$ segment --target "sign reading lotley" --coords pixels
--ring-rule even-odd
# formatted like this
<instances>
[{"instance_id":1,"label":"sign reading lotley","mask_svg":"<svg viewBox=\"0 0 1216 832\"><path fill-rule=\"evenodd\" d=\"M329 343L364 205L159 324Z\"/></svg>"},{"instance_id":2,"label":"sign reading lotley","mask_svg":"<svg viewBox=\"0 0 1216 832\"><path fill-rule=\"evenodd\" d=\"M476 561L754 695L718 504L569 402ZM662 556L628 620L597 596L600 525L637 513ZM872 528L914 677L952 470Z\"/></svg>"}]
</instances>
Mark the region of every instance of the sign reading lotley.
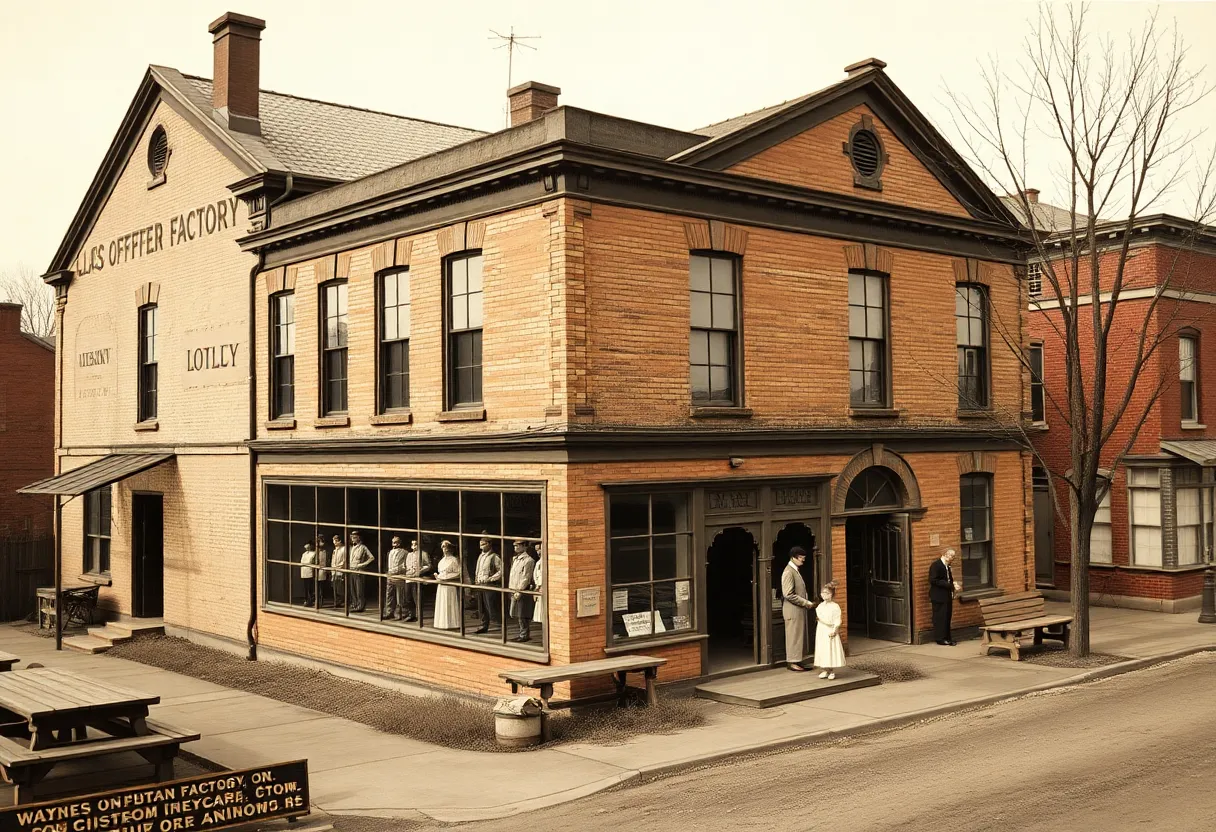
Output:
<instances>
[{"instance_id":1,"label":"sign reading lotley","mask_svg":"<svg viewBox=\"0 0 1216 832\"><path fill-rule=\"evenodd\" d=\"M237 322L185 331L182 338L182 368L183 387L188 389L242 383L247 380L249 373L247 346L248 337L246 324Z\"/></svg>"},{"instance_id":2,"label":"sign reading lotley","mask_svg":"<svg viewBox=\"0 0 1216 832\"><path fill-rule=\"evenodd\" d=\"M171 832L175 829L208 832L265 820L300 817L309 814L309 797L307 761L293 761L259 768L222 772L168 782L40 803L0 809L0 832Z\"/></svg>"}]
</instances>

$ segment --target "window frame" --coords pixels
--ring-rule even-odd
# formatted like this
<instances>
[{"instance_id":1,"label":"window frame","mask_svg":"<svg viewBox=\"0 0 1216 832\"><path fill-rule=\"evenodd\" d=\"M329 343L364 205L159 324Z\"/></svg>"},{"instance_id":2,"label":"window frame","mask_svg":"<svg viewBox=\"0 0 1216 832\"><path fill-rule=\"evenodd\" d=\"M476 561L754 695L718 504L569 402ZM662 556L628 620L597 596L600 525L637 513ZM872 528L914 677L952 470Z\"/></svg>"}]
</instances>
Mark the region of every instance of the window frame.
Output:
<instances>
[{"instance_id":1,"label":"window frame","mask_svg":"<svg viewBox=\"0 0 1216 832\"><path fill-rule=\"evenodd\" d=\"M1198 332L1188 328L1179 332L1179 369L1180 421L1184 426L1198 426L1201 421L1200 404L1200 340ZM1183 342L1190 342L1192 353L1187 366L1184 367L1181 352ZM1183 373L1189 370L1191 376L1190 380L1183 379ZM1189 402L1191 413L1190 418L1186 414L1186 409ZM1187 385L1189 385L1189 397L1187 393Z\"/></svg>"},{"instance_id":2,"label":"window frame","mask_svg":"<svg viewBox=\"0 0 1216 832\"><path fill-rule=\"evenodd\" d=\"M743 389L742 278L742 257L734 253L707 249L689 251L689 341L689 371L690 401L693 407L743 407L745 402ZM693 367L691 343L694 333L727 332L730 340L729 359L730 384L732 396L728 399L716 399L712 397L713 387L712 380L712 356L706 355L711 362L705 366L710 369L710 398L698 399L692 384ZM710 295L712 316L712 296L716 293L712 291L712 260L725 261L731 263L731 271L733 302L733 326L729 331L712 326L712 317L710 327L697 327L692 320L692 299L694 291ZM711 289L708 293L692 288L692 264L694 257L710 260Z\"/></svg>"},{"instance_id":3,"label":"window frame","mask_svg":"<svg viewBox=\"0 0 1216 832\"><path fill-rule=\"evenodd\" d=\"M442 264L443 375L443 399L446 411L475 410L484 407L485 394L484 387L484 369L485 365L484 344L485 300L485 264L483 249L467 249L444 257ZM482 315L479 327L468 327L458 330L453 329L452 310L453 298L453 263L470 260L481 259L482 285L480 291L482 303ZM458 381L454 343L454 336L476 333L480 359L477 364L468 366L477 368L477 378L480 395L476 401L458 401ZM467 298L470 293L466 291L463 295Z\"/></svg>"},{"instance_id":4,"label":"window frame","mask_svg":"<svg viewBox=\"0 0 1216 832\"><path fill-rule=\"evenodd\" d=\"M1109 565L1113 563L1113 526L1111 510L1111 502L1113 490L1113 484L1104 478L1099 478L1099 488L1106 488L1099 500L1098 510L1091 528L1089 556L1089 564ZM1095 559L1093 545L1093 529L1099 526L1105 527L1109 536L1107 543L1108 550L1104 559ZM1105 509L1106 517L1105 521L1099 521L1098 516Z\"/></svg>"},{"instance_id":5,"label":"window frame","mask_svg":"<svg viewBox=\"0 0 1216 832\"><path fill-rule=\"evenodd\" d=\"M138 319L137 323L138 343L137 355L138 359L137 378L137 423L154 422L158 417L159 389L159 312L157 303L149 303L140 306L137 313ZM148 360L149 342L151 342L152 359ZM151 331L149 332L149 316L151 320Z\"/></svg>"},{"instance_id":6,"label":"window frame","mask_svg":"<svg viewBox=\"0 0 1216 832\"><path fill-rule=\"evenodd\" d=\"M1039 262L1028 262L1026 268L1026 273L1027 293L1029 298L1034 299L1042 298L1043 292L1043 264ZM1037 284L1037 290L1034 288Z\"/></svg>"},{"instance_id":7,"label":"window frame","mask_svg":"<svg viewBox=\"0 0 1216 832\"><path fill-rule=\"evenodd\" d=\"M980 283L966 282L956 284L956 303L954 316L956 324L956 361L958 365L956 373L958 396L957 406L960 411L988 411L992 409L990 329L990 300L988 287ZM957 303L961 290L974 291L981 302L980 316L982 344L978 346L970 344L958 344L957 328L959 319ZM980 370L974 377L982 387L983 402L964 399L962 381L963 377L962 370L965 362L959 359L968 350L980 350L982 360ZM972 307L968 298L966 319L969 323L977 318L969 313Z\"/></svg>"},{"instance_id":8,"label":"window frame","mask_svg":"<svg viewBox=\"0 0 1216 832\"><path fill-rule=\"evenodd\" d=\"M965 591L996 588L995 565L995 531L993 527L994 519L994 477L991 473L976 471L959 476L960 514L959 541L960 549L960 569L965 576L967 560L977 560L968 553L972 547L982 546L986 549L983 557L987 562L989 580L985 583L967 585L964 578ZM963 503L964 484L972 480L984 482L986 488L987 498L987 505L982 507L986 514L987 538L980 540L966 540L964 535L963 512L969 510L973 514L977 510L973 503L969 508ZM974 486L967 492L974 494Z\"/></svg>"},{"instance_id":9,"label":"window frame","mask_svg":"<svg viewBox=\"0 0 1216 832\"><path fill-rule=\"evenodd\" d=\"M112 485L105 485L85 493L83 507L83 532L84 542L82 554L82 571L86 574L102 576L111 575L111 547L113 522L112 509ZM90 531L90 516L93 502L100 500L102 504L98 506L99 521L98 530L94 532ZM108 518L108 523L101 523L103 517Z\"/></svg>"},{"instance_id":10,"label":"window frame","mask_svg":"<svg viewBox=\"0 0 1216 832\"><path fill-rule=\"evenodd\" d=\"M1032 341L1028 347L1027 363L1030 374L1030 414L1032 423L1039 425L1046 425L1046 393L1044 375L1045 349L1042 341ZM1038 359L1038 370L1036 374L1035 365L1033 356L1037 353ZM1039 398L1037 410L1035 401L1036 388Z\"/></svg>"},{"instance_id":11,"label":"window frame","mask_svg":"<svg viewBox=\"0 0 1216 832\"><path fill-rule=\"evenodd\" d=\"M347 278L337 278L318 285L319 296L318 311L319 318L318 343L319 414L321 417L344 416L349 414L349 381L350 373L349 354L350 336L349 313L349 282ZM346 311L333 317L340 323L346 321L345 344L333 348L328 346L329 294L331 288L345 288ZM343 408L333 407L330 398L330 379L327 360L330 354L339 352L343 353Z\"/></svg>"},{"instance_id":12,"label":"window frame","mask_svg":"<svg viewBox=\"0 0 1216 832\"><path fill-rule=\"evenodd\" d=\"M410 382L411 376L409 361L412 332L412 285L409 266L399 266L385 269L378 273L376 279L375 330L376 348L375 352L376 404L378 414L403 413L411 410ZM385 339L386 288L388 278L405 275L405 282L410 299L404 304L400 303L400 293L394 309L400 309L403 305L407 307L408 335L390 340ZM388 386L389 377L385 352L387 347L403 343L405 353L404 372L397 375L404 376L403 388L404 404L389 405Z\"/></svg>"},{"instance_id":13,"label":"window frame","mask_svg":"<svg viewBox=\"0 0 1216 832\"><path fill-rule=\"evenodd\" d=\"M882 288L882 315L883 335L881 339L853 336L851 330L851 309L857 305L850 303L848 282L846 282L846 305L848 332L848 351L849 407L855 409L888 409L892 407L893 374L891 370L892 354L890 318L890 275L881 271L862 269L850 269L847 273L847 281L851 281L854 276L862 277L863 305L859 307L867 311L873 307L869 304L865 277L875 277L880 280ZM864 363L864 342L881 340L880 356L882 364L879 371L881 375L881 400L877 402L855 401L853 397L852 377L854 372L862 372L864 378L865 370L854 371L852 367L852 342L861 340L863 353L862 358ZM868 330L868 315L864 315L867 319Z\"/></svg>"},{"instance_id":14,"label":"window frame","mask_svg":"<svg viewBox=\"0 0 1216 832\"><path fill-rule=\"evenodd\" d=\"M1129 534L1128 543L1128 560L1130 566L1153 569L1165 569L1165 527L1162 512L1162 492L1161 477L1162 467L1125 467L1125 486L1127 498L1127 521ZM1158 563L1148 563L1140 562L1137 556L1136 533L1137 527L1158 529ZM1137 490L1155 492L1157 496L1156 524L1137 522L1137 514L1135 504L1135 494ZM1156 485L1135 484L1133 475L1145 471L1155 472L1157 480Z\"/></svg>"},{"instance_id":15,"label":"window frame","mask_svg":"<svg viewBox=\"0 0 1216 832\"><path fill-rule=\"evenodd\" d=\"M295 345L296 341L295 290L286 290L269 295L269 368L270 372L269 387L269 405L271 420L295 417ZM290 352L279 353L280 340L280 330L289 327ZM280 388L291 387L291 407L287 410L280 407ZM281 319L280 301L289 300L291 308L291 321L285 324ZM284 362L290 363L291 383L286 386L283 381L283 370L279 365Z\"/></svg>"}]
</instances>

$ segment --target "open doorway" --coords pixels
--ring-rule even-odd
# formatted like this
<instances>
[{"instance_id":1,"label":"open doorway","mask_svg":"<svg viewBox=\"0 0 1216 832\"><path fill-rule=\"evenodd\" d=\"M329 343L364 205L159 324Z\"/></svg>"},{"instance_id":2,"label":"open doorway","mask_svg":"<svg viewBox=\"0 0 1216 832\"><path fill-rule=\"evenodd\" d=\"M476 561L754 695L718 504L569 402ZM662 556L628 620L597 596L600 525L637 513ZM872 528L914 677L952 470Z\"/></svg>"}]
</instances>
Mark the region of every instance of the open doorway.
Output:
<instances>
[{"instance_id":1,"label":"open doorway","mask_svg":"<svg viewBox=\"0 0 1216 832\"><path fill-rule=\"evenodd\" d=\"M755 575L759 533L758 527L733 526L709 530L710 545L706 559L708 646L708 673L717 673L757 664L756 632Z\"/></svg>"},{"instance_id":2,"label":"open doorway","mask_svg":"<svg viewBox=\"0 0 1216 832\"><path fill-rule=\"evenodd\" d=\"M164 558L163 541L163 498L161 494L136 493L132 495L133 517L132 566L133 571L132 598L132 616L139 618L156 618L163 615Z\"/></svg>"},{"instance_id":3,"label":"open doorway","mask_svg":"<svg viewBox=\"0 0 1216 832\"><path fill-rule=\"evenodd\" d=\"M787 523L776 535L773 544L771 567L771 578L772 596L769 603L772 608L772 641L774 662L784 661L785 654L784 620L781 611L781 578L788 563L790 550L799 546L809 555L800 570L811 599L817 599L821 577L820 560L815 551L815 538L810 526L800 522ZM808 632L813 634L815 622L814 611L808 614Z\"/></svg>"}]
</instances>

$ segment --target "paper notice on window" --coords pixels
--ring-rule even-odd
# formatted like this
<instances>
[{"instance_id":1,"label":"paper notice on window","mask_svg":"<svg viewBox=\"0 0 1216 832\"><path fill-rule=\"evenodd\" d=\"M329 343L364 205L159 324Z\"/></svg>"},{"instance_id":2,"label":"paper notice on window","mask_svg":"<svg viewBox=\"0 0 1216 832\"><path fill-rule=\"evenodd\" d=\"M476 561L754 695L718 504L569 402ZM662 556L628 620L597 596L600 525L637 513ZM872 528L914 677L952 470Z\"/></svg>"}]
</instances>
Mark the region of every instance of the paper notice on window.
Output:
<instances>
[{"instance_id":1,"label":"paper notice on window","mask_svg":"<svg viewBox=\"0 0 1216 832\"><path fill-rule=\"evenodd\" d=\"M690 581L677 581L675 584L675 600L678 602L688 601L690 597Z\"/></svg>"},{"instance_id":2,"label":"paper notice on window","mask_svg":"<svg viewBox=\"0 0 1216 832\"><path fill-rule=\"evenodd\" d=\"M622 589L620 590L614 590L612 596L612 608L614 612L626 612L628 609L628 589Z\"/></svg>"},{"instance_id":3,"label":"paper notice on window","mask_svg":"<svg viewBox=\"0 0 1216 832\"><path fill-rule=\"evenodd\" d=\"M673 622L672 629L677 631L680 630L690 629L691 625L690 616L685 616L677 615L673 617Z\"/></svg>"},{"instance_id":4,"label":"paper notice on window","mask_svg":"<svg viewBox=\"0 0 1216 832\"><path fill-rule=\"evenodd\" d=\"M666 628L663 621L660 613L656 611L653 614L654 632L657 633L666 632Z\"/></svg>"},{"instance_id":5,"label":"paper notice on window","mask_svg":"<svg viewBox=\"0 0 1216 832\"><path fill-rule=\"evenodd\" d=\"M622 619L629 637L637 637L651 634L651 614L648 610L643 612L629 613L623 615Z\"/></svg>"}]
</instances>

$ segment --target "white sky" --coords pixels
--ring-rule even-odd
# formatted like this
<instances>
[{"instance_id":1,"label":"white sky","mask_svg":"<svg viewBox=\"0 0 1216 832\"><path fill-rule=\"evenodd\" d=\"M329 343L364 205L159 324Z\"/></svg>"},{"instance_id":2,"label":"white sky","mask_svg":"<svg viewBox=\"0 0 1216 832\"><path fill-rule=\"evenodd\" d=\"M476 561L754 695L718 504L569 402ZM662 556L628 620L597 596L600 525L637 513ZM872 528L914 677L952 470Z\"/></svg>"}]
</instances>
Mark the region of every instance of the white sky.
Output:
<instances>
[{"instance_id":1,"label":"white sky","mask_svg":"<svg viewBox=\"0 0 1216 832\"><path fill-rule=\"evenodd\" d=\"M516 52L514 81L537 80L562 87L561 103L687 130L804 94L843 78L843 66L870 55L886 60L888 74L948 137L952 137L945 87L980 95L977 65L995 55L1008 67L1018 60L1036 5L1022 2L823 2L819 0L712 2L708 0L533 0L388 1L334 0L43 0L7 5L0 35L0 99L7 122L1 132L0 273L20 263L44 272L125 113L147 65L154 62L206 77L212 73L212 45L206 26L227 9L267 19L262 45L262 88L489 130L502 127L506 82L506 51L494 51L488 29L541 35L537 51ZM1216 44L1216 2L1162 4L1162 19L1176 19L1200 69ZM1121 37L1143 23L1149 4L1105 2L1091 9L1095 31ZM1189 116L1197 124L1216 125L1215 94ZM1055 202L1048 164L1043 161L1042 199ZM1186 214L1185 192L1166 208ZM1205 67L1204 80L1216 87L1216 68Z\"/></svg>"}]
</instances>

